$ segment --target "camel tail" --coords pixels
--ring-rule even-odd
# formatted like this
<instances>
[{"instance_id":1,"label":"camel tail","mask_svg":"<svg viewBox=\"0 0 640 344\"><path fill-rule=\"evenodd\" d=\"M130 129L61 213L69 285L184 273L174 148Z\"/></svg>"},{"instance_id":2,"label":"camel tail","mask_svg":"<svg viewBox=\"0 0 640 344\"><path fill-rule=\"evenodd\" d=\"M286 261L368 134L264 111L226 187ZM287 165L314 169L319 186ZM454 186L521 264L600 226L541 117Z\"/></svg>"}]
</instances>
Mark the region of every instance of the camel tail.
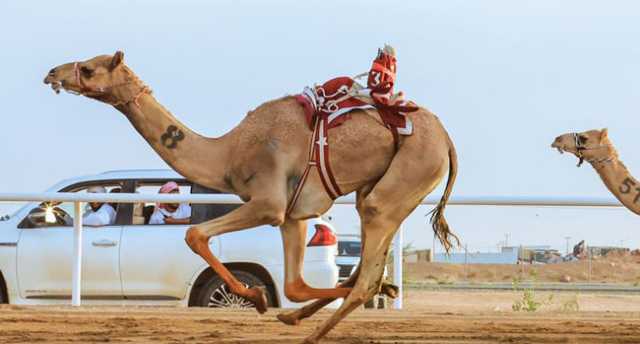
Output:
<instances>
[{"instance_id":1,"label":"camel tail","mask_svg":"<svg viewBox=\"0 0 640 344\"><path fill-rule=\"evenodd\" d=\"M447 253L449 253L452 246L452 238L455 242L456 246L460 246L459 238L452 232L444 216L444 211L452 190L457 174L458 166L456 150L450 138L448 138L449 144L449 170L447 183L443 194L439 202L433 210L427 215L431 215L430 220L434 233L438 238Z\"/></svg>"}]
</instances>

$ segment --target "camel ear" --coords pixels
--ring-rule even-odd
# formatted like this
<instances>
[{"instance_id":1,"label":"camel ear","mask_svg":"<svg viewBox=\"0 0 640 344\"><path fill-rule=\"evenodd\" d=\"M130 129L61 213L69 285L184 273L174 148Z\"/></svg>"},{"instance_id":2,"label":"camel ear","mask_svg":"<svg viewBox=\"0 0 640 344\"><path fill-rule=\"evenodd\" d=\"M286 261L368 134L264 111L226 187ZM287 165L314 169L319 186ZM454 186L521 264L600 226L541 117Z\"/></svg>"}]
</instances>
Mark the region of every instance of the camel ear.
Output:
<instances>
[{"instance_id":1,"label":"camel ear","mask_svg":"<svg viewBox=\"0 0 640 344\"><path fill-rule=\"evenodd\" d=\"M121 51L116 51L116 52L113 57L110 64L110 69L114 69L115 68L123 62L124 58L124 53Z\"/></svg>"},{"instance_id":2,"label":"camel ear","mask_svg":"<svg viewBox=\"0 0 640 344\"><path fill-rule=\"evenodd\" d=\"M607 138L608 140L608 130L607 128L603 128L601 131L600 142L603 143Z\"/></svg>"}]
</instances>

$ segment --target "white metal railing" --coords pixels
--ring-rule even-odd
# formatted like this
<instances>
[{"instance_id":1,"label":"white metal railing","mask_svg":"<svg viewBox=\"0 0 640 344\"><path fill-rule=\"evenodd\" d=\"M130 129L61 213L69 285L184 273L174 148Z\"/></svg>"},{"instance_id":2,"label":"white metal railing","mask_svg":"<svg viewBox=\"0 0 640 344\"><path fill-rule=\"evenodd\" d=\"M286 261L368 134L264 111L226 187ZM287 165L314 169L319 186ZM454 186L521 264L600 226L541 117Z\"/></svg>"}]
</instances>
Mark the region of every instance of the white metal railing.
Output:
<instances>
[{"instance_id":1,"label":"white metal railing","mask_svg":"<svg viewBox=\"0 0 640 344\"><path fill-rule=\"evenodd\" d=\"M0 202L41 202L45 201L68 202L74 202L74 252L72 280L72 306L79 306L81 302L82 235L82 203L88 202L137 203L146 202L206 204L239 204L243 202L237 195L223 194L167 194L87 193L51 192L43 193L0 193ZM612 197L601 198L567 197L534 197L512 196L453 196L447 204L454 205L513 206L575 206L598 207L619 207L623 205ZM394 301L394 308L398 309L402 308L403 285L402 281L403 269L402 263L403 241L402 234L403 230L402 225L394 238L394 275L393 280L400 290L398 296ZM337 198L335 204L355 205L355 197L352 195ZM420 204L435 204L439 201L439 197L429 197Z\"/></svg>"},{"instance_id":2,"label":"white metal railing","mask_svg":"<svg viewBox=\"0 0 640 344\"><path fill-rule=\"evenodd\" d=\"M146 194L108 193L104 194L92 193L52 192L45 192L41 193L0 193L0 202L58 201L67 202L103 202L126 203L151 202L171 202L178 203L182 202L197 203L215 203L232 204L243 203L238 196L229 194ZM506 206L579 206L602 207L619 207L623 205L613 197L564 197L536 196L480 196L452 196L447 204L454 205L483 205ZM355 204L355 198L352 194L337 198L334 204ZM420 204L436 204L440 198L435 196L429 196Z\"/></svg>"}]
</instances>

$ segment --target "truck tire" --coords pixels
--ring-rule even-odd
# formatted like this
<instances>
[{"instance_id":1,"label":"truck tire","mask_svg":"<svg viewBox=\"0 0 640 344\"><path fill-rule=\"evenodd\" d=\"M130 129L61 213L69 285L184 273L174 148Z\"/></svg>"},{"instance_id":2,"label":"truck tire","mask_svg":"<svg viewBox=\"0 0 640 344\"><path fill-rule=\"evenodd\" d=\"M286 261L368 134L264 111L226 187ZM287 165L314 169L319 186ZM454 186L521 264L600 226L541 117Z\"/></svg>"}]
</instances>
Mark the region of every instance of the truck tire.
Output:
<instances>
[{"instance_id":1,"label":"truck tire","mask_svg":"<svg viewBox=\"0 0 640 344\"><path fill-rule=\"evenodd\" d=\"M224 308L254 308L255 306L252 302L232 293L224 281L217 275L213 275L203 286L195 303L195 306L201 307ZM266 294L269 308L275 306L275 296L270 293L265 283L256 276L249 272L238 270L230 272L247 288L256 287L264 287L266 290Z\"/></svg>"}]
</instances>

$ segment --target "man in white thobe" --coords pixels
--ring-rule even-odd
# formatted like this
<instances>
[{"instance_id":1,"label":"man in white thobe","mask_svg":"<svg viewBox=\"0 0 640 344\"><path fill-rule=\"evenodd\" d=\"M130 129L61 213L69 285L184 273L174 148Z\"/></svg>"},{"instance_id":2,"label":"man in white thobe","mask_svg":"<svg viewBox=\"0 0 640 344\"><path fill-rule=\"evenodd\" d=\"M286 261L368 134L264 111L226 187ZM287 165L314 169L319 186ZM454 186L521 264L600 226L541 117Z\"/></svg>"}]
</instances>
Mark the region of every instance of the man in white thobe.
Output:
<instances>
[{"instance_id":1,"label":"man in white thobe","mask_svg":"<svg viewBox=\"0 0 640 344\"><path fill-rule=\"evenodd\" d=\"M85 212L83 216L83 225L94 227L104 226L111 225L115 223L116 213L115 209L108 203L88 202L89 208ZM87 193L106 193L106 189L102 186L93 186L87 189Z\"/></svg>"},{"instance_id":2,"label":"man in white thobe","mask_svg":"<svg viewBox=\"0 0 640 344\"><path fill-rule=\"evenodd\" d=\"M154 211L149 220L149 224L190 224L191 208L189 204L185 203L176 204L166 203L156 204ZM160 194L175 194L179 193L179 186L176 182L170 181L162 186L159 191Z\"/></svg>"}]
</instances>

